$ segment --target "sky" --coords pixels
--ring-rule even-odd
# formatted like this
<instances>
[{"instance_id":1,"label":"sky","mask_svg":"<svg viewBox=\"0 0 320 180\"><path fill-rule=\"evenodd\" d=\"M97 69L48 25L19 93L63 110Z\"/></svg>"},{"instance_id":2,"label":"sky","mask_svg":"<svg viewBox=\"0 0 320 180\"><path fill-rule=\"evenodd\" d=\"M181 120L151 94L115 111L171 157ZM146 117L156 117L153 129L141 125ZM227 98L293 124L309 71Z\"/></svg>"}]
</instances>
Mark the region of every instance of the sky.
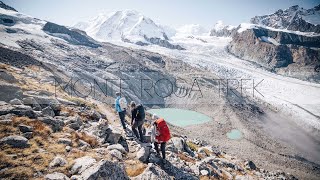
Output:
<instances>
[{"instance_id":1,"label":"sky","mask_svg":"<svg viewBox=\"0 0 320 180\"><path fill-rule=\"evenodd\" d=\"M243 22L248 22L250 18L256 15L261 15L270 14L279 9L285 9L293 5L298 5L304 8L311 8L316 5L320 4L319 0L156 0L72 0L3 0L3 2L13 7L20 12L41 19L64 25L71 26L80 21L84 21L96 16L100 13L122 10L131 9L136 10L158 23L174 27L178 27L187 24L199 24L207 28L212 28L218 20L222 20L225 24L238 25Z\"/></svg>"}]
</instances>

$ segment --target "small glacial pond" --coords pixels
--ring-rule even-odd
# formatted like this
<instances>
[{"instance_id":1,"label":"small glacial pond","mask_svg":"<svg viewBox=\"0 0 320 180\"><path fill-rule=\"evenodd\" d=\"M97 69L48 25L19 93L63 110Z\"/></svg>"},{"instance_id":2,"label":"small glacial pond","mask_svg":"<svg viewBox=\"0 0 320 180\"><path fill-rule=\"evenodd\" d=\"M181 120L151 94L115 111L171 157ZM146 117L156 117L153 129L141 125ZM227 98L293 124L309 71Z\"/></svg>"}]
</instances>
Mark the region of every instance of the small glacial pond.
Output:
<instances>
[{"instance_id":1,"label":"small glacial pond","mask_svg":"<svg viewBox=\"0 0 320 180\"><path fill-rule=\"evenodd\" d=\"M199 124L207 122L211 120L211 118L201 113L196 112L194 111L181 109L171 108L164 108L160 109L153 109L146 111L152 114L156 114L160 117L162 117L168 122L174 125L182 127L186 127L184 126Z\"/></svg>"},{"instance_id":2,"label":"small glacial pond","mask_svg":"<svg viewBox=\"0 0 320 180\"><path fill-rule=\"evenodd\" d=\"M235 129L231 130L228 134L227 132L227 136L229 139L236 140L241 139L242 138L242 134L239 130Z\"/></svg>"}]
</instances>

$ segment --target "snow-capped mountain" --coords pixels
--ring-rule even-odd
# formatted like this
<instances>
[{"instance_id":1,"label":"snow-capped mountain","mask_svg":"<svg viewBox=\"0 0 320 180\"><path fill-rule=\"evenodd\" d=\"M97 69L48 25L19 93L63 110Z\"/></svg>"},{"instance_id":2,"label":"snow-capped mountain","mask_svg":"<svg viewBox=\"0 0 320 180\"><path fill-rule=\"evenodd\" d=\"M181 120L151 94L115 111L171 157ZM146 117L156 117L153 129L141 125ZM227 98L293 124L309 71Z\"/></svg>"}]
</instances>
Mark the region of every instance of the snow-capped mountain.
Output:
<instances>
[{"instance_id":1,"label":"snow-capped mountain","mask_svg":"<svg viewBox=\"0 0 320 180\"><path fill-rule=\"evenodd\" d=\"M256 24L267 26L279 29L285 29L304 32L313 32L320 33L320 5L316 6L313 8L309 9L305 9L296 5L284 10L281 9L272 14L268 15L258 16L253 17L250 21L251 23Z\"/></svg>"},{"instance_id":2,"label":"snow-capped mountain","mask_svg":"<svg viewBox=\"0 0 320 180\"><path fill-rule=\"evenodd\" d=\"M177 29L177 34L186 35L205 35L209 34L209 31L205 28L198 24L189 24L187 25L182 26L178 28Z\"/></svg>"},{"instance_id":3,"label":"snow-capped mountain","mask_svg":"<svg viewBox=\"0 0 320 180\"><path fill-rule=\"evenodd\" d=\"M168 37L163 28L156 24L154 21L138 12L133 10L127 10L123 11L119 11L108 14L101 14L96 17L88 22L81 22L75 25L74 27L78 28L87 32L87 34L100 41L121 40L125 39L129 40L133 42L137 42L139 41L144 42L145 40L144 36L151 38L159 38L164 40L168 40Z\"/></svg>"},{"instance_id":4,"label":"snow-capped mountain","mask_svg":"<svg viewBox=\"0 0 320 180\"><path fill-rule=\"evenodd\" d=\"M226 25L222 22L224 21L219 20L215 25L213 29L210 31L210 35L213 36L232 36L234 32L235 34L236 28L236 26L228 25Z\"/></svg>"},{"instance_id":5,"label":"snow-capped mountain","mask_svg":"<svg viewBox=\"0 0 320 180\"><path fill-rule=\"evenodd\" d=\"M119 11L113 12L109 14L101 14L91 20L87 22L82 22L78 23L73 27L83 30L90 36L99 41L105 42L108 41L120 41L132 43L145 46L143 45L155 44L169 48L176 49L184 49L178 45L174 45L168 42L170 36L174 35L175 31L167 27L159 25L149 18L134 10L125 10L123 11Z\"/></svg>"}]
</instances>

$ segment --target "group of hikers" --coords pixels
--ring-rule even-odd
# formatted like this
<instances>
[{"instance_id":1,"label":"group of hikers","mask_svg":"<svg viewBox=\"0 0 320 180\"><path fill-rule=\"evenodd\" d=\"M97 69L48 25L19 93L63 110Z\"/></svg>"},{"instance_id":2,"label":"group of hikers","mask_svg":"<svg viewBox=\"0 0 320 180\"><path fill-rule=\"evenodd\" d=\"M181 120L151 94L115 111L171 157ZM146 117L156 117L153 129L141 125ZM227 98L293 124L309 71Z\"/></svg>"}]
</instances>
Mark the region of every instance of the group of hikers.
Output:
<instances>
[{"instance_id":1,"label":"group of hikers","mask_svg":"<svg viewBox=\"0 0 320 180\"><path fill-rule=\"evenodd\" d=\"M165 152L166 142L168 142L171 136L170 135L170 131L164 119L159 117L155 114L153 114L152 117L152 123L151 138L150 138L158 155L160 155L159 146L160 143L161 154L163 159L165 159ZM138 139L142 142L146 142L144 136L144 132L143 125L145 121L145 109L143 105L141 104L137 104L133 101L131 101L129 105L131 112L131 127L133 132L137 139ZM127 102L125 98L126 97L122 97L120 92L117 92L116 95L117 96L115 100L115 109L119 115L120 121L125 132L128 133L126 125L126 122L125 118L127 109Z\"/></svg>"}]
</instances>

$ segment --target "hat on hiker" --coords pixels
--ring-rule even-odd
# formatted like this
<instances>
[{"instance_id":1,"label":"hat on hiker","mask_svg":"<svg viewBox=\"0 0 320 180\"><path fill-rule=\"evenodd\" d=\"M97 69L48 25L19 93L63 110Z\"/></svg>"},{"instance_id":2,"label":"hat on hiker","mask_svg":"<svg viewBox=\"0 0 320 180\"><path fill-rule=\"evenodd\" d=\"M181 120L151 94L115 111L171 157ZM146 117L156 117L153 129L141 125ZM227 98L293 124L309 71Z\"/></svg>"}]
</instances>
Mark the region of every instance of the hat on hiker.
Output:
<instances>
[{"instance_id":1,"label":"hat on hiker","mask_svg":"<svg viewBox=\"0 0 320 180\"><path fill-rule=\"evenodd\" d=\"M135 107L136 105L137 104L133 101L131 101L130 104L131 107Z\"/></svg>"},{"instance_id":2,"label":"hat on hiker","mask_svg":"<svg viewBox=\"0 0 320 180\"><path fill-rule=\"evenodd\" d=\"M120 92L116 92L116 96L120 96L122 94Z\"/></svg>"},{"instance_id":3,"label":"hat on hiker","mask_svg":"<svg viewBox=\"0 0 320 180\"><path fill-rule=\"evenodd\" d=\"M156 114L153 114L152 117L153 120L155 120L159 118Z\"/></svg>"}]
</instances>

